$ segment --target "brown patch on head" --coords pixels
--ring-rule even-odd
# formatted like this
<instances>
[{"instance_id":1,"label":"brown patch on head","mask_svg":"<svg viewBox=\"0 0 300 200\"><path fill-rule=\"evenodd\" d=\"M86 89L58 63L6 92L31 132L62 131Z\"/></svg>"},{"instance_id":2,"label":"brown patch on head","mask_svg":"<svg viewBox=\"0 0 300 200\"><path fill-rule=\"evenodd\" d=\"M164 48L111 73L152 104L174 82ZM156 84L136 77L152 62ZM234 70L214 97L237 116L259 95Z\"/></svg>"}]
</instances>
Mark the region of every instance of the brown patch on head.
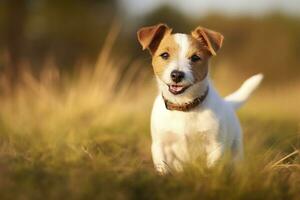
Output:
<instances>
[{"instance_id":1,"label":"brown patch on head","mask_svg":"<svg viewBox=\"0 0 300 200\"><path fill-rule=\"evenodd\" d=\"M152 55L154 54L158 47L162 39L167 35L171 34L172 30L167 25L163 24L157 24L157 25L145 27L141 28L137 33L138 40L142 46L143 50L148 49Z\"/></svg>"},{"instance_id":2,"label":"brown patch on head","mask_svg":"<svg viewBox=\"0 0 300 200\"><path fill-rule=\"evenodd\" d=\"M154 71L157 76L162 77L164 71L169 64L173 61L177 62L179 58L181 47L175 40L175 34L171 34L172 30L167 25L163 24L158 24L158 25L147 27L141 28L138 32L138 39L143 48L149 50L152 56L152 63ZM209 60L212 55L216 55L216 52L221 48L223 40L223 36L219 33L202 27L197 27L190 35L186 35L188 39L189 46L186 54L184 59L188 59L192 70L193 76L196 82L202 81L206 76L208 72L208 66ZM192 56L196 56L201 59L194 61ZM166 54L168 58L166 59L161 55Z\"/></svg>"},{"instance_id":3,"label":"brown patch on head","mask_svg":"<svg viewBox=\"0 0 300 200\"><path fill-rule=\"evenodd\" d=\"M152 64L154 71L155 74L159 76L161 76L162 75L164 70L173 59L174 61L174 57L176 58L177 55L180 47L179 46L175 41L174 37L175 36L170 34L170 35L165 36L162 40L160 44L152 58ZM170 57L166 60L161 57L161 56L163 53L167 53L169 56Z\"/></svg>"},{"instance_id":4,"label":"brown patch on head","mask_svg":"<svg viewBox=\"0 0 300 200\"><path fill-rule=\"evenodd\" d=\"M193 73L194 79L195 77L195 82L198 82L203 80L206 76L208 72L208 65L211 55L209 51L205 45L190 35L188 36L189 44L189 49L187 55L187 57L191 60L190 62ZM191 57L197 55L200 59L199 61L193 62Z\"/></svg>"},{"instance_id":5,"label":"brown patch on head","mask_svg":"<svg viewBox=\"0 0 300 200\"><path fill-rule=\"evenodd\" d=\"M202 44L207 47L208 50L210 51L211 55L216 55L216 52L221 48L223 41L224 38L223 35L215 31L199 26L194 30L192 31L191 35L196 39Z\"/></svg>"},{"instance_id":6,"label":"brown patch on head","mask_svg":"<svg viewBox=\"0 0 300 200\"><path fill-rule=\"evenodd\" d=\"M189 38L190 45L189 56L196 55L200 57L202 61L196 62L191 62L193 73L196 80L196 81L200 81L204 79L206 76L208 72L208 62L210 58L212 55L214 56L218 50L222 47L223 39L224 39L223 35L217 32L213 31L209 29L198 26L196 29L191 32L191 36Z\"/></svg>"},{"instance_id":7,"label":"brown patch on head","mask_svg":"<svg viewBox=\"0 0 300 200\"><path fill-rule=\"evenodd\" d=\"M206 76L208 72L208 61L211 56L210 52L207 48L207 46L200 42L196 39L190 35L186 35L188 39L189 46L188 51L186 55L186 59L189 59L195 81L196 82L202 81ZM157 76L161 77L165 69L171 61L178 61L179 52L181 51L181 47L179 45L175 40L175 34L169 34L164 37L160 43L158 47L156 52L152 56L152 64L154 72ZM200 56L201 60L197 62L192 62L190 58L194 55ZM169 57L167 60L164 59L160 56L164 53L168 53Z\"/></svg>"}]
</instances>

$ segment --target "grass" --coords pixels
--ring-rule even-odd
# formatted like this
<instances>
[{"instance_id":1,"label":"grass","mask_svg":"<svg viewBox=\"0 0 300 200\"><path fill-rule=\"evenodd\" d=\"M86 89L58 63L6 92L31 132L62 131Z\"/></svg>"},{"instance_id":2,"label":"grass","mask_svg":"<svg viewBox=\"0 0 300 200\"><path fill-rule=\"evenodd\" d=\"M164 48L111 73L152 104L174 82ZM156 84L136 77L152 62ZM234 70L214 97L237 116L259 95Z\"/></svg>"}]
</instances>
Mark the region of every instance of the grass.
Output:
<instances>
[{"instance_id":1,"label":"grass","mask_svg":"<svg viewBox=\"0 0 300 200\"><path fill-rule=\"evenodd\" d=\"M55 66L48 65L37 80L30 73L24 72L22 81L14 93L8 91L4 76L1 81L0 112L0 193L1 199L149 199L295 199L299 199L300 193L299 118L280 115L275 117L271 107L263 111L273 113L261 116L244 109L240 115L245 134L245 161L238 166L232 167L225 162L212 169L206 169L198 163L187 166L185 172L162 177L156 174L152 165L150 150L149 118L152 100L155 94L152 83L137 62L132 63L125 74L118 71L126 61L110 59L110 52L115 36L111 33L93 70L87 70L84 63L75 79L68 78L58 73ZM261 94L252 104L252 108L260 106L258 102L270 96ZM296 91L296 87L290 90Z\"/></svg>"}]
</instances>

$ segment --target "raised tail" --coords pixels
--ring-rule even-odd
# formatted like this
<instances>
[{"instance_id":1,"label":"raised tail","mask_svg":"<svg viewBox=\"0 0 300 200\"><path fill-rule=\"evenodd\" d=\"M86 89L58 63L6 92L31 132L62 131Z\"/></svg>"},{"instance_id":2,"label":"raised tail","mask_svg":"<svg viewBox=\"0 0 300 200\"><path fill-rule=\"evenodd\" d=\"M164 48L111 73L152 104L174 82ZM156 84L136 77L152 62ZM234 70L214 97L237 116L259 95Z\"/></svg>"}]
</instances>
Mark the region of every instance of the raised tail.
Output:
<instances>
[{"instance_id":1,"label":"raised tail","mask_svg":"<svg viewBox=\"0 0 300 200\"><path fill-rule=\"evenodd\" d=\"M225 101L230 104L233 108L237 110L238 109L245 103L254 90L258 87L261 82L263 78L263 74L259 74L255 75L246 80L238 90L231 94L226 97L225 96Z\"/></svg>"}]
</instances>

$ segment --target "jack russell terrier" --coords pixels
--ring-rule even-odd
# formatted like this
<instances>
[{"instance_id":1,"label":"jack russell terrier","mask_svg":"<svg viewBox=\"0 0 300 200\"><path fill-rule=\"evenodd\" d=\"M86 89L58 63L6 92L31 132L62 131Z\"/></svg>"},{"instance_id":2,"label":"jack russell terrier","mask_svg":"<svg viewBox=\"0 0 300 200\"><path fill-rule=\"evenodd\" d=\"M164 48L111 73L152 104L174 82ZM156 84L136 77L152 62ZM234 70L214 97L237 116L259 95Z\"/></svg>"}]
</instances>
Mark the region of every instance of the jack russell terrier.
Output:
<instances>
[{"instance_id":1,"label":"jack russell terrier","mask_svg":"<svg viewBox=\"0 0 300 200\"><path fill-rule=\"evenodd\" d=\"M183 170L183 164L199 159L199 156L204 156L207 167L213 166L226 152L230 152L233 160L237 160L243 157L243 145L242 132L239 121L235 112L246 101L250 95L258 86L263 78L262 74L255 75L244 82L242 86L237 91L223 99L217 93L210 80L208 71L210 58L221 48L223 40L223 35L217 32L202 27L198 27L189 34L182 34L180 33L172 34L172 30L166 24L158 24L158 25L141 28L137 33L138 39L143 49L148 49L152 57L152 63L159 89L159 93L154 102L151 119L151 125L152 145L151 147L153 160L156 170L160 173L165 174L172 170L179 171Z\"/></svg>"}]
</instances>

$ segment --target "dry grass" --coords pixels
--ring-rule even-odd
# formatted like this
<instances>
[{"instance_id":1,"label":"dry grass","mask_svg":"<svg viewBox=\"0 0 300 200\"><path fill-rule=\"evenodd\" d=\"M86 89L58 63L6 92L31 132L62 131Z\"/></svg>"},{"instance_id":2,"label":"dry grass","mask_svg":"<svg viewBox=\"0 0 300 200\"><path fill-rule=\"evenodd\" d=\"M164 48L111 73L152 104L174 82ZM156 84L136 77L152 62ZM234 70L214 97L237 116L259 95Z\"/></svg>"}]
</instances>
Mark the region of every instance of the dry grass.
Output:
<instances>
[{"instance_id":1,"label":"dry grass","mask_svg":"<svg viewBox=\"0 0 300 200\"><path fill-rule=\"evenodd\" d=\"M50 63L37 80L29 73L24 73L22 82L14 94L8 94L5 84L5 78L2 78L2 94L0 98L0 189L1 199L167 199L298 199L300 194L299 118L287 116L291 109L295 113L292 96L286 97L290 106L283 106L275 100L273 94L264 93L269 90L264 88L241 114L241 118L245 133L245 161L238 167L230 166L225 162L213 169L206 169L197 163L187 167L184 173L161 177L156 174L153 169L150 154L149 115L155 90L152 83L138 62L132 63L125 74L118 71L127 60L113 59L110 53L115 37L113 29L93 70L87 70L86 64L81 63L80 70L74 79L59 74ZM286 94L291 94L297 91L295 87L290 87ZM276 107L286 110L280 115L281 110L272 109Z\"/></svg>"}]
</instances>

